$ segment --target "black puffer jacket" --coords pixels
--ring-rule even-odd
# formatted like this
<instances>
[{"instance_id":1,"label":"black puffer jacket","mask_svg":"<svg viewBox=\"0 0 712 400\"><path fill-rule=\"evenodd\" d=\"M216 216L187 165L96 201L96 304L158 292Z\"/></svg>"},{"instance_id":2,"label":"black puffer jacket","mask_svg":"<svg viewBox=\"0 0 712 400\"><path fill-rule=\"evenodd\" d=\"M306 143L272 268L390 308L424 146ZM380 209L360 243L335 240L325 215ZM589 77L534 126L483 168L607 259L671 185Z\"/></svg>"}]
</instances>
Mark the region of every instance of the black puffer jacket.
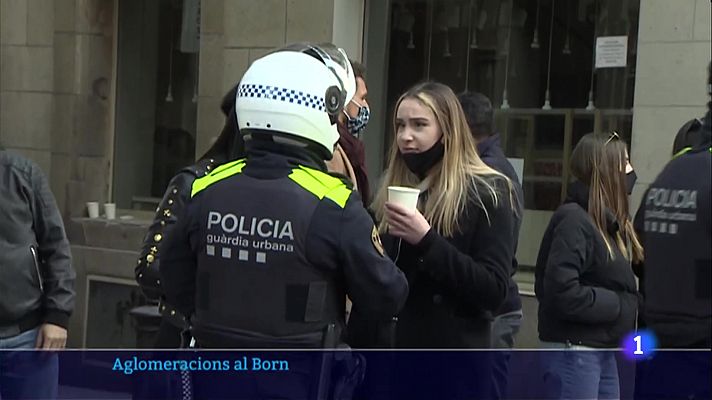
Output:
<instances>
[{"instance_id":1,"label":"black puffer jacket","mask_svg":"<svg viewBox=\"0 0 712 400\"><path fill-rule=\"evenodd\" d=\"M568 200L554 214L544 235L537 260L535 291L539 302L538 319L539 336L542 341L555 342L569 342L573 344L603 348L619 347L623 336L634 329L638 300L635 278L630 263L618 249L611 236L619 229L613 214L609 214L608 233L616 256L611 260L605 244L588 213L588 188L580 182L574 182L570 187Z\"/></svg>"}]
</instances>

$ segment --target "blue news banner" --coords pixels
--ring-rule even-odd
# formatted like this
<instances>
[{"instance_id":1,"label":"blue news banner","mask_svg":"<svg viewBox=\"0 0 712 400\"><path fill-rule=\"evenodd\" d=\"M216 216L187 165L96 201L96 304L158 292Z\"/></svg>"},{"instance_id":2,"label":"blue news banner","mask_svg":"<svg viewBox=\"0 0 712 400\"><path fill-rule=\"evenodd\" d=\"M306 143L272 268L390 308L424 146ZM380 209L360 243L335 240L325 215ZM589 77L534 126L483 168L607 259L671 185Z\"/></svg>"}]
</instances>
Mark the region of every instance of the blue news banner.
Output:
<instances>
[{"instance_id":1,"label":"blue news banner","mask_svg":"<svg viewBox=\"0 0 712 400\"><path fill-rule=\"evenodd\" d=\"M249 350L219 351L186 350L178 351L108 351L69 350L60 352L0 351L0 399L30 398L34 392L61 399L257 399L261 398L308 399L395 399L483 399L496 398L519 399L546 399L559 398L560 382L547 367L555 357L562 357L560 351L326 351L257 351ZM612 351L617 361L622 399L657 399L710 398L712 353L708 350L695 351L662 351L633 358L620 351ZM582 367L577 357L599 352L567 350L566 357L571 357L570 372ZM36 391L54 385L55 391Z\"/></svg>"}]
</instances>

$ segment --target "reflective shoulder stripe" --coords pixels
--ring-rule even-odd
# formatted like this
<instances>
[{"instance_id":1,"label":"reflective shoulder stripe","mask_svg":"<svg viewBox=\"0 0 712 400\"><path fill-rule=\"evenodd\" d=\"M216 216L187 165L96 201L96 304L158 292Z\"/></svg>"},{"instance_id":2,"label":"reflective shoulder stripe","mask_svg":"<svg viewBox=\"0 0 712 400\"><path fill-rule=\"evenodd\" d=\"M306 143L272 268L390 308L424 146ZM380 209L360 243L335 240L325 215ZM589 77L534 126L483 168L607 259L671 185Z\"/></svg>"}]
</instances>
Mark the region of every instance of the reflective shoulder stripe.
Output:
<instances>
[{"instance_id":1,"label":"reflective shoulder stripe","mask_svg":"<svg viewBox=\"0 0 712 400\"><path fill-rule=\"evenodd\" d=\"M289 176L289 178L306 190L314 195L321 200L325 197L331 200L342 208L344 208L352 191L339 179L331 176L321 171L301 166L299 168L295 168Z\"/></svg>"},{"instance_id":2,"label":"reflective shoulder stripe","mask_svg":"<svg viewBox=\"0 0 712 400\"><path fill-rule=\"evenodd\" d=\"M201 178L196 179L193 183L191 193L191 198L201 191L222 180L240 173L245 165L245 160L237 160L232 162L222 165L209 174Z\"/></svg>"},{"instance_id":3,"label":"reflective shoulder stripe","mask_svg":"<svg viewBox=\"0 0 712 400\"><path fill-rule=\"evenodd\" d=\"M673 159L674 159L687 153L693 149L692 147L687 147L685 148L684 148L674 155L673 154ZM712 152L712 147L711 147L708 149L711 154Z\"/></svg>"},{"instance_id":4,"label":"reflective shoulder stripe","mask_svg":"<svg viewBox=\"0 0 712 400\"><path fill-rule=\"evenodd\" d=\"M685 154L691 150L692 150L692 147L686 147L680 150L680 151L673 155L673 159L674 159Z\"/></svg>"},{"instance_id":5,"label":"reflective shoulder stripe","mask_svg":"<svg viewBox=\"0 0 712 400\"><path fill-rule=\"evenodd\" d=\"M240 159L233 161L220 165L216 168L214 168L210 175L212 175L220 172L237 164L243 164L245 163L245 159Z\"/></svg>"}]
</instances>

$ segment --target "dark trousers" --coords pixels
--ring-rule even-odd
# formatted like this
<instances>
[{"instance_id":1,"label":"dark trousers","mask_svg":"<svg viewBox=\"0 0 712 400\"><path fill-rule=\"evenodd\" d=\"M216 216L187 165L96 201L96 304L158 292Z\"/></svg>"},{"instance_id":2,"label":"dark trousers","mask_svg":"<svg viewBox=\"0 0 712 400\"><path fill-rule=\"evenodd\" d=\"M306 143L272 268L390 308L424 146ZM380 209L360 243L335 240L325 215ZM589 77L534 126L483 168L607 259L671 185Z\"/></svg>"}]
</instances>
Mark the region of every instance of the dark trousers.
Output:
<instances>
[{"instance_id":1,"label":"dark trousers","mask_svg":"<svg viewBox=\"0 0 712 400\"><path fill-rule=\"evenodd\" d=\"M506 399L509 373L509 363L511 352L502 349L513 349L515 337L519 331L522 323L523 316L522 309L510 312L495 317L492 327L492 348L502 350L492 354L492 397L495 399Z\"/></svg>"},{"instance_id":2,"label":"dark trousers","mask_svg":"<svg viewBox=\"0 0 712 400\"><path fill-rule=\"evenodd\" d=\"M171 324L166 318L162 318L160 324L155 340L154 347L160 349L178 349L187 347L188 343L184 343L188 336L183 334L183 329Z\"/></svg>"}]
</instances>

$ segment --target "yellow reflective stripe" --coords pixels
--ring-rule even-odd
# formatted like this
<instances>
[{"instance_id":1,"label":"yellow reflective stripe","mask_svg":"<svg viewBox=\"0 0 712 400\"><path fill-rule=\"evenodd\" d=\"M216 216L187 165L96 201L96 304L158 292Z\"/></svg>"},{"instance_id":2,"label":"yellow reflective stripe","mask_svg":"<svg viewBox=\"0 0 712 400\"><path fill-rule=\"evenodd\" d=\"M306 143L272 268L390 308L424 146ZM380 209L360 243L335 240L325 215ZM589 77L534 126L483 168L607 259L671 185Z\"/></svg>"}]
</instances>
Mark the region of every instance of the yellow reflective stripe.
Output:
<instances>
[{"instance_id":1,"label":"yellow reflective stripe","mask_svg":"<svg viewBox=\"0 0 712 400\"><path fill-rule=\"evenodd\" d=\"M327 188L325 187L316 179L307 172L301 169L294 169L288 177L300 186L316 196L321 199L325 196L327 192Z\"/></svg>"},{"instance_id":2,"label":"yellow reflective stripe","mask_svg":"<svg viewBox=\"0 0 712 400\"><path fill-rule=\"evenodd\" d=\"M692 150L692 147L688 147L684 148L675 154L673 155L673 159L674 159L685 154L691 150Z\"/></svg>"},{"instance_id":3,"label":"yellow reflective stripe","mask_svg":"<svg viewBox=\"0 0 712 400\"><path fill-rule=\"evenodd\" d=\"M693 149L692 147L687 147L685 148L684 148L674 155L673 154L673 159L674 159L687 153ZM711 147L708 149L711 154L712 152L712 147Z\"/></svg>"},{"instance_id":4,"label":"yellow reflective stripe","mask_svg":"<svg viewBox=\"0 0 712 400\"><path fill-rule=\"evenodd\" d=\"M191 193L191 197L194 197L197 193L222 180L240 173L245 165L244 160L239 160L232 162L227 165L219 167L210 174L201 178L196 179L193 183Z\"/></svg>"},{"instance_id":5,"label":"yellow reflective stripe","mask_svg":"<svg viewBox=\"0 0 712 400\"><path fill-rule=\"evenodd\" d=\"M244 159L240 159L223 164L214 169L211 173L211 175L214 174L218 173L237 164L244 163L246 159L242 158Z\"/></svg>"},{"instance_id":6,"label":"yellow reflective stripe","mask_svg":"<svg viewBox=\"0 0 712 400\"><path fill-rule=\"evenodd\" d=\"M342 208L344 208L352 192L352 191L344 185L332 189L329 193L325 196L333 201Z\"/></svg>"},{"instance_id":7,"label":"yellow reflective stripe","mask_svg":"<svg viewBox=\"0 0 712 400\"><path fill-rule=\"evenodd\" d=\"M297 169L294 169L289 176L289 178L306 190L313 194L321 200L325 197L331 200L342 208L344 208L351 192L342 181L323 172L305 167L301 166Z\"/></svg>"}]
</instances>

